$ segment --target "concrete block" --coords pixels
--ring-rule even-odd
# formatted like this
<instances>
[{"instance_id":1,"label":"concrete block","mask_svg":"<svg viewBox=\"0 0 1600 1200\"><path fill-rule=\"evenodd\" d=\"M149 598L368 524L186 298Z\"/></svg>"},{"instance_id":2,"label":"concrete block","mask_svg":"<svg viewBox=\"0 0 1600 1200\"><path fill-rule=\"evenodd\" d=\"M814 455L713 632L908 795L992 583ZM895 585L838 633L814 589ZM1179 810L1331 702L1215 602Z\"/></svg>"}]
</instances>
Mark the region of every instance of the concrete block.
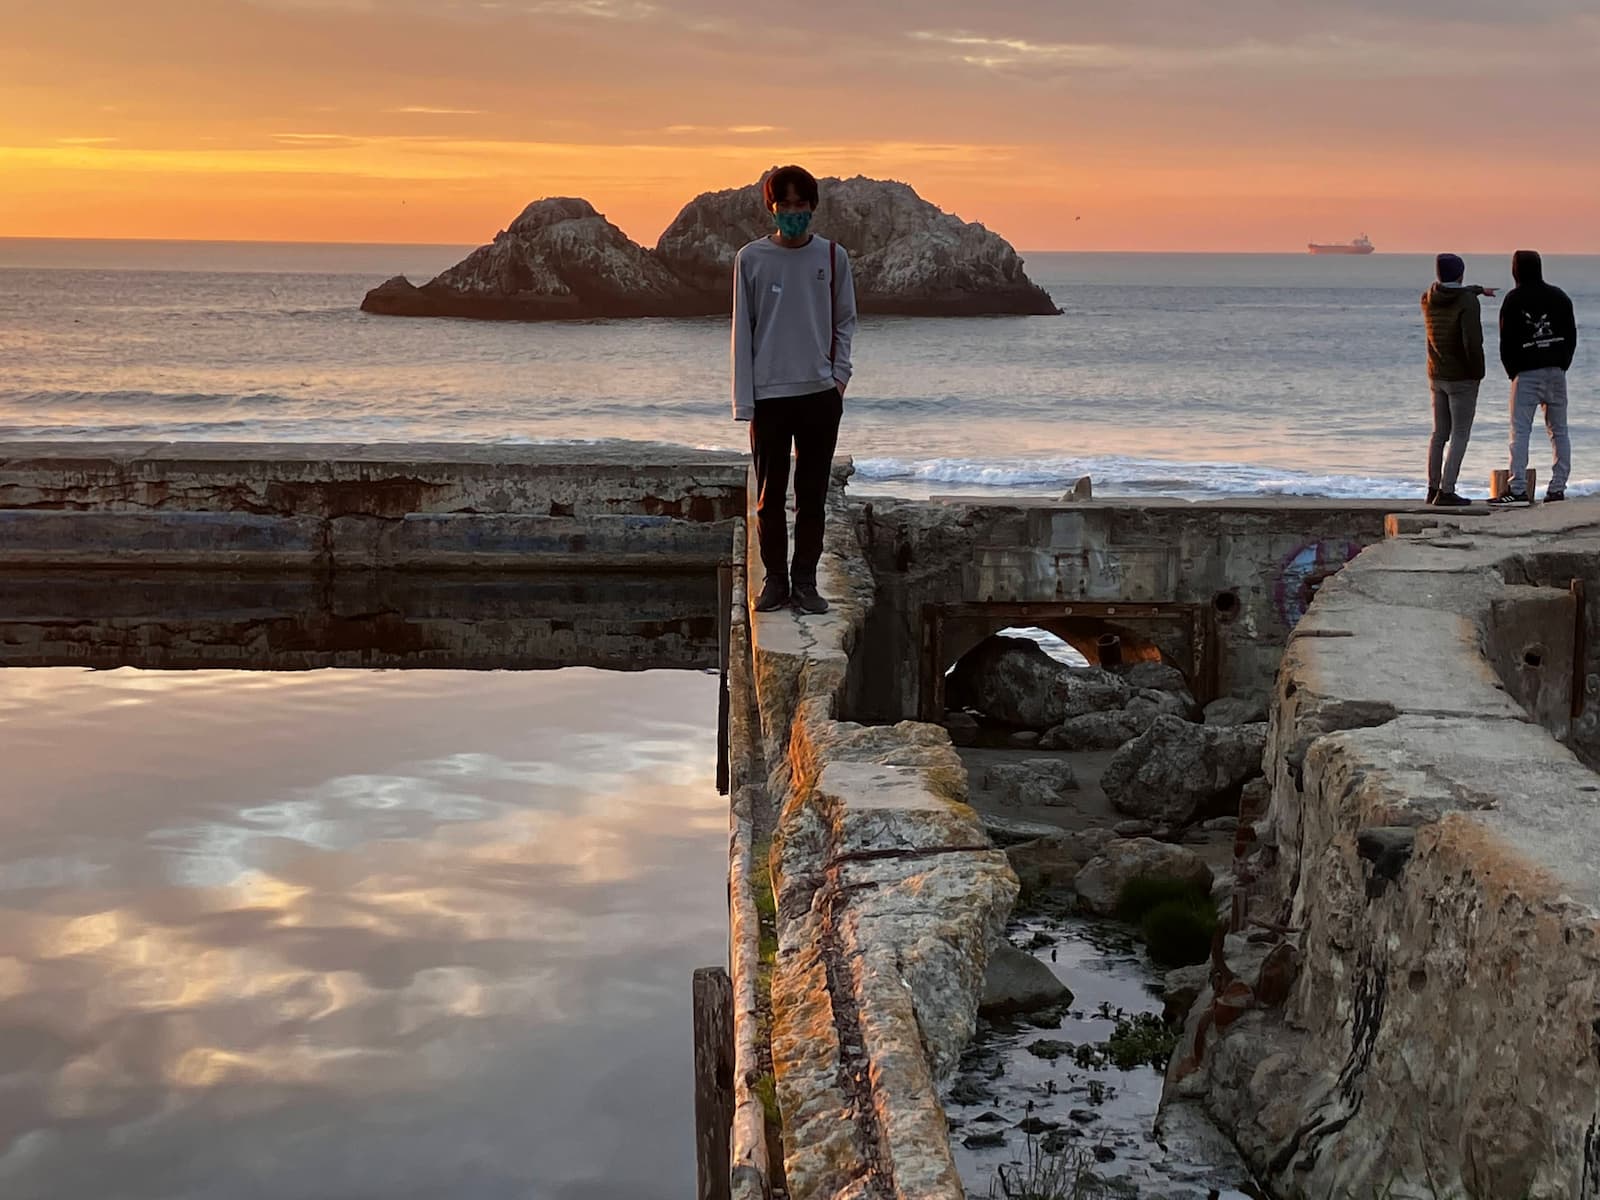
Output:
<instances>
[{"instance_id":1,"label":"concrete block","mask_svg":"<svg viewBox=\"0 0 1600 1200\"><path fill-rule=\"evenodd\" d=\"M590 566L711 568L727 558L729 542L728 527L647 516L595 516L579 518L518 515L412 514L399 521L377 521L361 518L336 518L330 523L332 556L337 565L410 569L474 568L519 569Z\"/></svg>"},{"instance_id":2,"label":"concrete block","mask_svg":"<svg viewBox=\"0 0 1600 1200\"><path fill-rule=\"evenodd\" d=\"M8 567L115 566L310 567L324 555L320 520L308 517L285 517L226 512L82 512L0 510L0 564Z\"/></svg>"}]
</instances>

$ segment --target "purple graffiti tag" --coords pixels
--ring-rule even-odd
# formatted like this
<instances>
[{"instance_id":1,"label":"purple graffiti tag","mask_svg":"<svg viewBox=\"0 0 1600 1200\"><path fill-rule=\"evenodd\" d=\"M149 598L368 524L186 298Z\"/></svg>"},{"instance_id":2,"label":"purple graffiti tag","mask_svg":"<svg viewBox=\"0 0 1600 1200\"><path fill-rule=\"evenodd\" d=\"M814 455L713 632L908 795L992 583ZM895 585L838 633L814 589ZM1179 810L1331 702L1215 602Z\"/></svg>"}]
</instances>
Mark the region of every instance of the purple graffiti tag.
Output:
<instances>
[{"instance_id":1,"label":"purple graffiti tag","mask_svg":"<svg viewBox=\"0 0 1600 1200\"><path fill-rule=\"evenodd\" d=\"M1304 616L1321 584L1362 551L1363 547L1357 543L1339 539L1313 542L1301 546L1286 558L1280 567L1274 593L1278 614L1290 629Z\"/></svg>"}]
</instances>

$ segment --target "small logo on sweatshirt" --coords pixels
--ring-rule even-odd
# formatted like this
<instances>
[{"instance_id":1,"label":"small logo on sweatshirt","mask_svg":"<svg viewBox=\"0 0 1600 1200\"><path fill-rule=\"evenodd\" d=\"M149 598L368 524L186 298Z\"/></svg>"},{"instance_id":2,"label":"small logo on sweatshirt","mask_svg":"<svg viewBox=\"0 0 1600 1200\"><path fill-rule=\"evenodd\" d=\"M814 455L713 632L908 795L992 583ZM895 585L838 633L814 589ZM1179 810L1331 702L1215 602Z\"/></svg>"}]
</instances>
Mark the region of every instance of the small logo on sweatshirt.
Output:
<instances>
[{"instance_id":1,"label":"small logo on sweatshirt","mask_svg":"<svg viewBox=\"0 0 1600 1200\"><path fill-rule=\"evenodd\" d=\"M816 277L817 281L822 282L826 282L826 272L824 268L818 268L817 270Z\"/></svg>"}]
</instances>

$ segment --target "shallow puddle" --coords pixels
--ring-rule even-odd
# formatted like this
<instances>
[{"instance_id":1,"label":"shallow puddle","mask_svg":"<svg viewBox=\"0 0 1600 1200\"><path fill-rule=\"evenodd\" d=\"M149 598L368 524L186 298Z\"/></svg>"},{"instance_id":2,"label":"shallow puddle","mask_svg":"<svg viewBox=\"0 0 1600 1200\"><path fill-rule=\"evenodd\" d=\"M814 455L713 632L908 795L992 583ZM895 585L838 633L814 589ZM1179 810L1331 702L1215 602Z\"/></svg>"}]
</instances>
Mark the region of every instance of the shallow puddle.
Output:
<instances>
[{"instance_id":1,"label":"shallow puddle","mask_svg":"<svg viewBox=\"0 0 1600 1200\"><path fill-rule=\"evenodd\" d=\"M1185 1161L1175 1147L1171 1154L1152 1135L1165 1071L1144 1063L1124 1070L1112 1063L1079 1064L1076 1047L1102 1047L1117 1028L1117 1015L1160 1014L1159 975L1129 934L1116 924L1072 918L1029 917L1012 923L1009 938L1049 965L1075 996L1057 1025L1050 1019L980 1020L977 1038L968 1050L946 1104L958 1167L970 1197L1006 1197L1005 1184L1026 1178L1043 1170L1090 1173L1105 1185L1076 1193L1083 1200L1117 1197L1250 1200L1247 1175L1236 1159L1223 1162Z\"/></svg>"},{"instance_id":2,"label":"shallow puddle","mask_svg":"<svg viewBox=\"0 0 1600 1200\"><path fill-rule=\"evenodd\" d=\"M714 788L718 678L697 672L227 671L158 672L0 669L0 1194L11 1200L110 1195L127 1200L496 1197L685 1197L694 1188L690 971L725 961L726 805Z\"/></svg>"}]
</instances>

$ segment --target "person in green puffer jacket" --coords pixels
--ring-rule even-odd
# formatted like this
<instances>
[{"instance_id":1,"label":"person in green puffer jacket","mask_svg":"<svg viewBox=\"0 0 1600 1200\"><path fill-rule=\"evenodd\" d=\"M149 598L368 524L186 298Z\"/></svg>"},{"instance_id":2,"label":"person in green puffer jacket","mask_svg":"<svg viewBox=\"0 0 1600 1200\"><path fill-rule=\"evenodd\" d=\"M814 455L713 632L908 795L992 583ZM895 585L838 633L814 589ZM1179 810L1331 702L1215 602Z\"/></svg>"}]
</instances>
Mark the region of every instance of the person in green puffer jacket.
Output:
<instances>
[{"instance_id":1,"label":"person in green puffer jacket","mask_svg":"<svg viewBox=\"0 0 1600 1200\"><path fill-rule=\"evenodd\" d=\"M1427 366L1432 401L1433 429L1427 458L1428 504L1442 506L1460 506L1472 503L1456 493L1457 479L1471 433L1479 388L1486 373L1479 296L1493 296L1495 290L1462 283L1466 266L1459 256L1447 253L1436 256L1437 281L1420 298L1426 328Z\"/></svg>"}]
</instances>

